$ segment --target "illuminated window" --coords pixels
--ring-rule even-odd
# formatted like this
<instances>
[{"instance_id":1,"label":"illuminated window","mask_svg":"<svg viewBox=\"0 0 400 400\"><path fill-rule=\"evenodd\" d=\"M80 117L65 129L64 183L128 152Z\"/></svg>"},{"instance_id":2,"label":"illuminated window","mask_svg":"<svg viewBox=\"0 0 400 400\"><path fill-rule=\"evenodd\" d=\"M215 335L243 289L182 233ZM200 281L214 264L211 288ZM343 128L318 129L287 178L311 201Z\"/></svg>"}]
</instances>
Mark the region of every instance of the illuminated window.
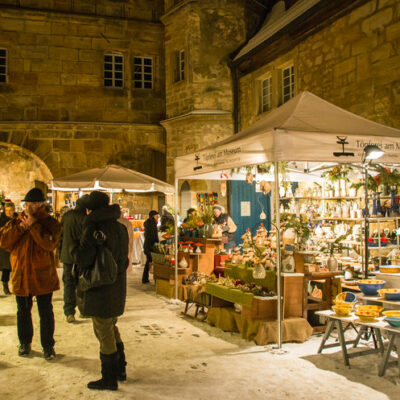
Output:
<instances>
[{"instance_id":1,"label":"illuminated window","mask_svg":"<svg viewBox=\"0 0 400 400\"><path fill-rule=\"evenodd\" d=\"M124 59L123 55L119 54L105 54L104 57L104 86L106 87L123 88L124 84Z\"/></svg>"},{"instance_id":2,"label":"illuminated window","mask_svg":"<svg viewBox=\"0 0 400 400\"><path fill-rule=\"evenodd\" d=\"M287 102L289 100L294 97L295 93L294 94L295 89L294 78L294 66L292 65L282 70L282 97L283 103Z\"/></svg>"},{"instance_id":3,"label":"illuminated window","mask_svg":"<svg viewBox=\"0 0 400 400\"><path fill-rule=\"evenodd\" d=\"M153 59L149 57L134 57L134 88L141 89L153 89Z\"/></svg>"},{"instance_id":4,"label":"illuminated window","mask_svg":"<svg viewBox=\"0 0 400 400\"><path fill-rule=\"evenodd\" d=\"M6 83L7 79L7 50L5 49L0 48L0 83Z\"/></svg>"}]
</instances>

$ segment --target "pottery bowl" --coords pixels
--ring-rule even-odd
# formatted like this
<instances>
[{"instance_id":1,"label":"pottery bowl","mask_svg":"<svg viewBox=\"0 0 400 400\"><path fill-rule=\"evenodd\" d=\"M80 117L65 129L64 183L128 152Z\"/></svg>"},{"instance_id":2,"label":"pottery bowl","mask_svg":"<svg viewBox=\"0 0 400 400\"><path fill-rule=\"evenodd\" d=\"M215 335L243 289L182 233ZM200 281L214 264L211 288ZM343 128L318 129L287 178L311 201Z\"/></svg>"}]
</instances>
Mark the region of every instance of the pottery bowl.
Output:
<instances>
[{"instance_id":1,"label":"pottery bowl","mask_svg":"<svg viewBox=\"0 0 400 400\"><path fill-rule=\"evenodd\" d=\"M352 306L351 304L348 306L336 305L332 306L333 311L335 312L337 316L348 316L352 310Z\"/></svg>"},{"instance_id":2,"label":"pottery bowl","mask_svg":"<svg viewBox=\"0 0 400 400\"><path fill-rule=\"evenodd\" d=\"M396 317L400 318L400 310L388 310L381 313L383 314L383 315L387 317Z\"/></svg>"},{"instance_id":3,"label":"pottery bowl","mask_svg":"<svg viewBox=\"0 0 400 400\"><path fill-rule=\"evenodd\" d=\"M384 308L382 306L374 305L358 305L357 307L357 311L360 312L364 312L375 313L377 317L378 316L379 316L381 312L382 312Z\"/></svg>"},{"instance_id":4,"label":"pottery bowl","mask_svg":"<svg viewBox=\"0 0 400 400\"><path fill-rule=\"evenodd\" d=\"M379 267L380 272L383 273L400 273L400 266L398 265L383 265Z\"/></svg>"},{"instance_id":5,"label":"pottery bowl","mask_svg":"<svg viewBox=\"0 0 400 400\"><path fill-rule=\"evenodd\" d=\"M400 318L392 317L386 317L385 319L391 326L396 327L400 327Z\"/></svg>"},{"instance_id":6,"label":"pottery bowl","mask_svg":"<svg viewBox=\"0 0 400 400\"><path fill-rule=\"evenodd\" d=\"M351 292L344 292L340 293L336 296L335 301L336 304L351 303L355 303L357 300L355 293Z\"/></svg>"},{"instance_id":7,"label":"pottery bowl","mask_svg":"<svg viewBox=\"0 0 400 400\"><path fill-rule=\"evenodd\" d=\"M397 301L395 300L400 300L400 289L396 289L392 288L390 289L382 289L378 290L379 295L385 299L388 300L393 301L391 300Z\"/></svg>"},{"instance_id":8,"label":"pottery bowl","mask_svg":"<svg viewBox=\"0 0 400 400\"><path fill-rule=\"evenodd\" d=\"M364 279L366 280L361 280L357 281L357 284L360 289L365 295L370 296L374 296L378 295L378 294L377 290L381 289L385 286L386 282L387 281L379 280L372 280Z\"/></svg>"},{"instance_id":9,"label":"pottery bowl","mask_svg":"<svg viewBox=\"0 0 400 400\"><path fill-rule=\"evenodd\" d=\"M374 322L378 316L379 315L375 312L363 311L357 311L356 313L355 311L355 315L359 317L359 319L363 322Z\"/></svg>"}]
</instances>

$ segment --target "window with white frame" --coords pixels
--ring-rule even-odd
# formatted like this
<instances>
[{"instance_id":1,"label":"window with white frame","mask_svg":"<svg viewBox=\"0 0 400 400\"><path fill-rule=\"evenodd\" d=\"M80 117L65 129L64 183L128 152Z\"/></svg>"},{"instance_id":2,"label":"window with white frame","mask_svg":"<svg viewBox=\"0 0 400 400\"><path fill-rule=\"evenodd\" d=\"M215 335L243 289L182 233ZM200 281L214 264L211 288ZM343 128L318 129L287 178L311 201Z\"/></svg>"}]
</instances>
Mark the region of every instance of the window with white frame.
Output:
<instances>
[{"instance_id":1,"label":"window with white frame","mask_svg":"<svg viewBox=\"0 0 400 400\"><path fill-rule=\"evenodd\" d=\"M134 88L141 89L153 89L153 59L150 57L134 57Z\"/></svg>"},{"instance_id":2,"label":"window with white frame","mask_svg":"<svg viewBox=\"0 0 400 400\"><path fill-rule=\"evenodd\" d=\"M261 80L261 86L260 107L260 111L261 113L270 111L272 107L272 77L270 76L266 78Z\"/></svg>"},{"instance_id":3,"label":"window with white frame","mask_svg":"<svg viewBox=\"0 0 400 400\"><path fill-rule=\"evenodd\" d=\"M7 79L7 50L3 48L0 48L0 83L6 83Z\"/></svg>"},{"instance_id":4,"label":"window with white frame","mask_svg":"<svg viewBox=\"0 0 400 400\"><path fill-rule=\"evenodd\" d=\"M104 54L104 86L106 87L123 88L124 84L124 59L123 55L119 54Z\"/></svg>"},{"instance_id":5,"label":"window with white frame","mask_svg":"<svg viewBox=\"0 0 400 400\"><path fill-rule=\"evenodd\" d=\"M294 66L292 65L282 70L282 102L284 103L294 97L295 84L294 81L295 76L294 75Z\"/></svg>"},{"instance_id":6,"label":"window with white frame","mask_svg":"<svg viewBox=\"0 0 400 400\"><path fill-rule=\"evenodd\" d=\"M183 81L185 78L185 51L183 50L181 50L176 53L176 75L175 80L176 82L181 81Z\"/></svg>"}]
</instances>

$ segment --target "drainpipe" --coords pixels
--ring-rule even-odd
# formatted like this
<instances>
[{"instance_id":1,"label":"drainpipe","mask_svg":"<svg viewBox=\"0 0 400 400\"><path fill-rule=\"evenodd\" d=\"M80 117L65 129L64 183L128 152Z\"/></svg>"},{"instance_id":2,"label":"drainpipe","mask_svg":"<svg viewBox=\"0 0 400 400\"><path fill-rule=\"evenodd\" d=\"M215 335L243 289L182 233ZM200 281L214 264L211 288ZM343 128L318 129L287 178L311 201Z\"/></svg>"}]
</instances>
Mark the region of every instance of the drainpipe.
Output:
<instances>
[{"instance_id":1,"label":"drainpipe","mask_svg":"<svg viewBox=\"0 0 400 400\"><path fill-rule=\"evenodd\" d=\"M229 59L228 65L231 70L232 82L233 107L232 114L234 126L234 133L237 133L239 130L239 75L238 70L232 59Z\"/></svg>"}]
</instances>

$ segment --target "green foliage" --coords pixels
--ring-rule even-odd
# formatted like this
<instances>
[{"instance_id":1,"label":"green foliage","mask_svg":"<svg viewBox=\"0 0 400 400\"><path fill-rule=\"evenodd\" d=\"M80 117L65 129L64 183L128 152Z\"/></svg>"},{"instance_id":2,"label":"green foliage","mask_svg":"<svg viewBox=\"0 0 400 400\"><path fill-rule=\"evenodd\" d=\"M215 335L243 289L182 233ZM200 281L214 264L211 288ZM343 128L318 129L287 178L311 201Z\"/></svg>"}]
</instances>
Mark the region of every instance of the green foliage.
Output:
<instances>
[{"instance_id":1,"label":"green foliage","mask_svg":"<svg viewBox=\"0 0 400 400\"><path fill-rule=\"evenodd\" d=\"M333 241L331 242L326 247L322 247L321 250L323 252L329 252L330 255L333 255L335 251L339 253L340 252L342 252L345 247L341 242L346 239L346 235L342 235L338 237Z\"/></svg>"},{"instance_id":2,"label":"green foliage","mask_svg":"<svg viewBox=\"0 0 400 400\"><path fill-rule=\"evenodd\" d=\"M211 206L205 206L204 209L201 214L201 219L204 223L205 224L212 224L214 221L214 216L213 207Z\"/></svg>"},{"instance_id":3,"label":"green foliage","mask_svg":"<svg viewBox=\"0 0 400 400\"><path fill-rule=\"evenodd\" d=\"M281 222L283 226L285 229L292 228L295 230L298 236L303 243L307 241L309 239L310 233L310 229L309 229L307 221L302 216L298 217L296 215L286 214L288 213L285 213L281 214Z\"/></svg>"},{"instance_id":4,"label":"green foliage","mask_svg":"<svg viewBox=\"0 0 400 400\"><path fill-rule=\"evenodd\" d=\"M338 165L329 170L324 172L321 176L328 179L329 181L333 182L339 180L344 180L348 182L349 180L348 176L349 172L353 170L352 166L346 165Z\"/></svg>"},{"instance_id":5,"label":"green foliage","mask_svg":"<svg viewBox=\"0 0 400 400\"><path fill-rule=\"evenodd\" d=\"M386 185L390 187L391 186L399 186L400 184L400 173L395 169L391 170L380 165L377 165L375 168L378 173L378 175L376 179L378 182L378 184Z\"/></svg>"}]
</instances>

